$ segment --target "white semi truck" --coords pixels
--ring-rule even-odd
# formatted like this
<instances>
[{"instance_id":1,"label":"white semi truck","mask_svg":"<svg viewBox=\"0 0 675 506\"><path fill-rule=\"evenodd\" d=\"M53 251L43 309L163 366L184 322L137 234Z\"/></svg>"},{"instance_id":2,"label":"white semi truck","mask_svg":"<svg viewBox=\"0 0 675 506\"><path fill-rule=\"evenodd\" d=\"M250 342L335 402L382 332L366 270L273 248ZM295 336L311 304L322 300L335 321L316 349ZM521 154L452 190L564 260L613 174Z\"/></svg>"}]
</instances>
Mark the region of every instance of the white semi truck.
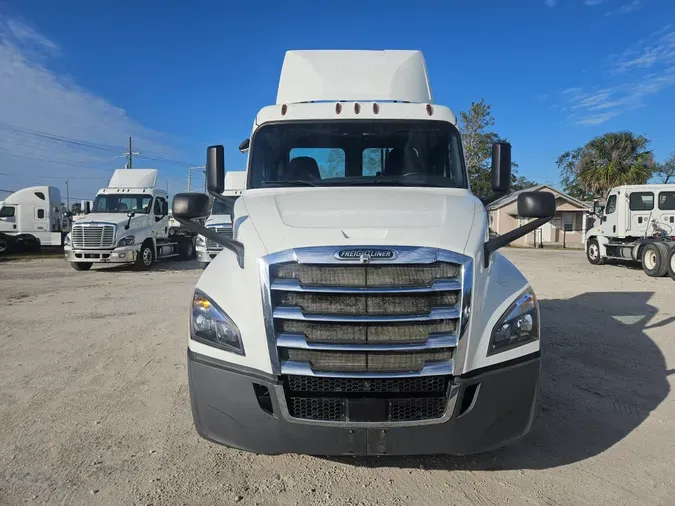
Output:
<instances>
[{"instance_id":1,"label":"white semi truck","mask_svg":"<svg viewBox=\"0 0 675 506\"><path fill-rule=\"evenodd\" d=\"M588 260L591 264L598 265L603 264L607 260L626 260L640 262L645 273L653 277L662 277L668 274L675 280L675 184L649 184L647 185L626 185L613 188L609 193L606 203L596 203L594 210L595 224L585 234L585 248Z\"/></svg>"},{"instance_id":2,"label":"white semi truck","mask_svg":"<svg viewBox=\"0 0 675 506\"><path fill-rule=\"evenodd\" d=\"M19 250L36 251L42 246L62 246L64 237L69 230L69 219L62 205L59 189L52 186L35 186L22 189L8 196L0 208L0 251L15 249Z\"/></svg>"},{"instance_id":3,"label":"white semi truck","mask_svg":"<svg viewBox=\"0 0 675 506\"><path fill-rule=\"evenodd\" d=\"M241 194L246 184L246 171L230 171L225 174L224 189L222 195L228 199L213 200L210 214L206 222L205 226L224 236L232 238L232 214L234 202ZM224 248L220 244L199 234L196 241L196 252L200 267L204 270L211 261Z\"/></svg>"},{"instance_id":4,"label":"white semi truck","mask_svg":"<svg viewBox=\"0 0 675 506\"><path fill-rule=\"evenodd\" d=\"M188 327L188 378L193 417L198 434L211 441L257 453L303 453L325 455L468 454L502 447L524 436L530 429L537 403L540 372L540 318L537 297L526 279L497 249L550 221L556 209L551 192L523 192L518 199L518 215L533 220L507 234L489 239L486 207L470 190L457 120L449 108L433 103L424 57L419 51L289 51L284 58L276 104L262 108L255 117L248 147L246 187L234 205L234 234L232 239L189 221L209 214L208 194L182 193L173 198L173 216L190 229L225 246L200 276L192 298ZM500 195L510 190L511 148L506 142L493 145L493 190ZM207 183L210 195L219 200L224 189L223 146L207 148Z\"/></svg>"},{"instance_id":5,"label":"white semi truck","mask_svg":"<svg viewBox=\"0 0 675 506\"><path fill-rule=\"evenodd\" d=\"M134 264L138 268L144 270L150 269L155 261L173 257L190 258L194 251L194 235L177 234L169 228L168 193L156 186L158 171L154 169L119 169L114 172L107 188L99 190L93 204L92 212L76 222L64 242L65 258L76 271L89 270L94 263Z\"/></svg>"}]
</instances>

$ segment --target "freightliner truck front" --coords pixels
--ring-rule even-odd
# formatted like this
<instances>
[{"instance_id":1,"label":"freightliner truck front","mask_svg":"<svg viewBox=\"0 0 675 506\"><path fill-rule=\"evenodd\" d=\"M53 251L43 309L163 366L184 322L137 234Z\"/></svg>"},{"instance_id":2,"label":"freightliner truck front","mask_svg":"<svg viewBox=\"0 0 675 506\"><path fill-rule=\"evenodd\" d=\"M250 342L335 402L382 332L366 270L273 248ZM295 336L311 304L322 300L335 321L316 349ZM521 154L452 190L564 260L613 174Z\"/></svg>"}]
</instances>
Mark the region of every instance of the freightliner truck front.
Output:
<instances>
[{"instance_id":1,"label":"freightliner truck front","mask_svg":"<svg viewBox=\"0 0 675 506\"><path fill-rule=\"evenodd\" d=\"M234 205L231 239L190 221L208 215L210 198L204 194L177 194L173 201L173 216L187 228L225 246L202 273L192 296L188 327L188 377L193 418L198 433L210 441L253 452L272 454L288 452L325 455L468 454L491 450L516 441L529 431L536 408L540 373L540 318L537 297L523 274L496 250L551 220L556 208L552 193L523 191L518 200L518 214L529 222L510 233L490 238L485 203L471 194L456 116L446 107L433 103L425 59L419 51L288 51L283 62L276 103L258 111L250 137L240 148L248 151L246 186ZM511 145L500 143L493 145L493 199L508 192L511 178ZM224 189L223 146L210 146L207 151L208 192L218 200Z\"/></svg>"}]
</instances>

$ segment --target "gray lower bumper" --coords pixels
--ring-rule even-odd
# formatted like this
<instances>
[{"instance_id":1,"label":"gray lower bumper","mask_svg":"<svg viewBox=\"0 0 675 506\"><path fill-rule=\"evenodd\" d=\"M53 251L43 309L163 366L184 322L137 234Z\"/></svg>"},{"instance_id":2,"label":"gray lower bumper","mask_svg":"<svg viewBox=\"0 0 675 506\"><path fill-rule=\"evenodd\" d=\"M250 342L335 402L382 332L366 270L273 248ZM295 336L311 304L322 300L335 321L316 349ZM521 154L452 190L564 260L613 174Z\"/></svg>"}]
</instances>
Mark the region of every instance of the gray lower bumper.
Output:
<instances>
[{"instance_id":1,"label":"gray lower bumper","mask_svg":"<svg viewBox=\"0 0 675 506\"><path fill-rule=\"evenodd\" d=\"M218 362L188 351L188 371L192 413L197 432L205 439L231 447L262 454L298 453L317 455L386 455L445 454L463 455L489 451L509 444L526 435L530 429L538 397L540 358L537 354L518 361L453 379L452 391L456 398L449 405L450 412L436 423L387 424L311 423L290 417L285 407L283 377L272 376ZM262 402L258 395L262 386L269 392L269 397ZM472 392L472 401L463 401L466 392Z\"/></svg>"},{"instance_id":2,"label":"gray lower bumper","mask_svg":"<svg viewBox=\"0 0 675 506\"><path fill-rule=\"evenodd\" d=\"M108 263L130 263L135 262L137 255L137 250L132 248L118 248L113 250L70 249L64 249L64 254L66 262Z\"/></svg>"},{"instance_id":3,"label":"gray lower bumper","mask_svg":"<svg viewBox=\"0 0 675 506\"><path fill-rule=\"evenodd\" d=\"M212 261L220 252L220 250L214 251L197 250L197 260L200 262L208 263Z\"/></svg>"}]
</instances>

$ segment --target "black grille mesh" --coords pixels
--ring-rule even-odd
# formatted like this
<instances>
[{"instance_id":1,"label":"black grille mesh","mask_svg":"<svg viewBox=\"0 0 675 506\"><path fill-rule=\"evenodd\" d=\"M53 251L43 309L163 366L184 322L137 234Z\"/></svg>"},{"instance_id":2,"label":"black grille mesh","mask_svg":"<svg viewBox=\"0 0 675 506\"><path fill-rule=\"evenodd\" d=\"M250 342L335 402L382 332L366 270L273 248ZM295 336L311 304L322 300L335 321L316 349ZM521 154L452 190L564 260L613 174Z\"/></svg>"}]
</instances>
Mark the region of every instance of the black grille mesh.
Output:
<instances>
[{"instance_id":1,"label":"black grille mesh","mask_svg":"<svg viewBox=\"0 0 675 506\"><path fill-rule=\"evenodd\" d=\"M437 418L442 416L446 408L447 400L445 397L434 397L432 398L420 398L394 399L390 400L389 417L390 421L401 421L420 420Z\"/></svg>"},{"instance_id":2,"label":"black grille mesh","mask_svg":"<svg viewBox=\"0 0 675 506\"><path fill-rule=\"evenodd\" d=\"M290 397L288 406L291 416L297 418L313 420L334 421L345 421L345 408L342 399L332 398L318 398L296 397Z\"/></svg>"},{"instance_id":3,"label":"black grille mesh","mask_svg":"<svg viewBox=\"0 0 675 506\"><path fill-rule=\"evenodd\" d=\"M411 372L420 371L427 362L447 361L452 359L452 350L448 349L411 352L348 352L319 351L298 349L282 349L282 360L288 360L300 362L309 362L314 371L335 372L341 371L350 372Z\"/></svg>"},{"instance_id":4,"label":"black grille mesh","mask_svg":"<svg viewBox=\"0 0 675 506\"><path fill-rule=\"evenodd\" d=\"M417 393L421 394L436 393L444 394L447 388L448 376L429 376L425 377L369 379L353 378L336 378L289 375L287 379L288 389L294 393L328 393Z\"/></svg>"},{"instance_id":5,"label":"black grille mesh","mask_svg":"<svg viewBox=\"0 0 675 506\"><path fill-rule=\"evenodd\" d=\"M454 278L459 275L459 265L440 262L436 262L428 265L399 265L335 266L329 265L287 264L272 267L271 279L298 279L303 285L326 286L372 287L399 286L429 286L434 280Z\"/></svg>"},{"instance_id":6,"label":"black grille mesh","mask_svg":"<svg viewBox=\"0 0 675 506\"><path fill-rule=\"evenodd\" d=\"M305 321L284 320L277 322L277 331L295 334L304 334L308 342L345 343L413 343L426 342L430 334L436 333L441 334L452 334L455 329L455 320L441 320L425 322L386 324L371 324L363 325Z\"/></svg>"},{"instance_id":7,"label":"black grille mesh","mask_svg":"<svg viewBox=\"0 0 675 506\"><path fill-rule=\"evenodd\" d=\"M378 315L406 315L429 314L433 308L453 306L458 300L456 292L428 293L410 295L396 294L332 294L301 292L283 292L278 297L278 306L298 306L306 313L365 315L369 314Z\"/></svg>"}]
</instances>

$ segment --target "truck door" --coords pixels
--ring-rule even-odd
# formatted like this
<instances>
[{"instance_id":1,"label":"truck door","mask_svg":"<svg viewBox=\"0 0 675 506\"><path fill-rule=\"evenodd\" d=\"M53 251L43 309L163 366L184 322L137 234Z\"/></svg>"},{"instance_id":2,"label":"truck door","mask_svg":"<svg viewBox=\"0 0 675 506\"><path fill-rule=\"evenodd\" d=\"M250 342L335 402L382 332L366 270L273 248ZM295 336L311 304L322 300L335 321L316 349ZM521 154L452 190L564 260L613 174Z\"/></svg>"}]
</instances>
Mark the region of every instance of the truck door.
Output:
<instances>
[{"instance_id":1,"label":"truck door","mask_svg":"<svg viewBox=\"0 0 675 506\"><path fill-rule=\"evenodd\" d=\"M660 210L661 214L660 224L662 228L672 236L675 235L675 191L661 191L658 196L658 209Z\"/></svg>"},{"instance_id":2,"label":"truck door","mask_svg":"<svg viewBox=\"0 0 675 506\"><path fill-rule=\"evenodd\" d=\"M167 201L164 197L158 196L155 200L153 210L154 218L153 235L158 238L166 238L168 234L168 210Z\"/></svg>"},{"instance_id":3,"label":"truck door","mask_svg":"<svg viewBox=\"0 0 675 506\"><path fill-rule=\"evenodd\" d=\"M602 217L600 226L602 235L608 237L616 237L617 233L617 193L611 193L608 198L606 206Z\"/></svg>"},{"instance_id":4,"label":"truck door","mask_svg":"<svg viewBox=\"0 0 675 506\"><path fill-rule=\"evenodd\" d=\"M0 207L0 232L11 233L17 233L17 218L16 207L11 205L5 205Z\"/></svg>"},{"instance_id":5,"label":"truck door","mask_svg":"<svg viewBox=\"0 0 675 506\"><path fill-rule=\"evenodd\" d=\"M629 227L626 235L633 236L638 236L651 235L654 231L651 225L651 218L659 218L654 214L655 204L654 192L649 191L638 191L630 193L628 201L629 207Z\"/></svg>"}]
</instances>

